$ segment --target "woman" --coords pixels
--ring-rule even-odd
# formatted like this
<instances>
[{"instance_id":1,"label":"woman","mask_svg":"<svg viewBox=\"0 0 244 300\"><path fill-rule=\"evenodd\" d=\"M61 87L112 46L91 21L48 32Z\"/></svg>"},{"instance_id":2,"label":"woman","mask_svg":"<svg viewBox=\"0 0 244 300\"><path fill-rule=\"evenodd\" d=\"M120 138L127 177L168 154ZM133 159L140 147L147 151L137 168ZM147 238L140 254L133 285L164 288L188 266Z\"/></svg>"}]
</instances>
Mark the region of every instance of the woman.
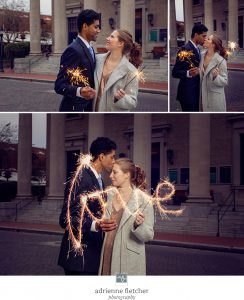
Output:
<instances>
[{"instance_id":1,"label":"woman","mask_svg":"<svg viewBox=\"0 0 244 300\"><path fill-rule=\"evenodd\" d=\"M145 181L145 175L142 169L134 164L132 161L126 158L121 158L116 160L110 177L113 185L118 189L108 193L108 201L106 215L107 218L114 219L118 225L117 229L110 232L106 233L103 245L101 256L99 274L104 275L114 275L118 273L124 272L130 275L146 275L145 242L152 239L154 234L153 228L154 222L153 208L149 200L150 198L146 193L142 191Z\"/></svg>"},{"instance_id":2,"label":"woman","mask_svg":"<svg viewBox=\"0 0 244 300\"><path fill-rule=\"evenodd\" d=\"M200 64L201 92L200 93L201 98L200 105L200 111L217 112L222 112L226 111L226 104L224 88L228 84L227 65L226 60L228 55L226 50L223 48L221 39L215 35L210 35L205 41L203 46L208 49L202 56Z\"/></svg>"},{"instance_id":3,"label":"woman","mask_svg":"<svg viewBox=\"0 0 244 300\"><path fill-rule=\"evenodd\" d=\"M133 78L137 69L142 62L140 45L133 43L131 34L125 30L115 30L107 39L106 47L109 53L104 54L100 54L96 56L95 84L95 88L98 93L93 105L93 111L129 111L137 106L138 82L138 78Z\"/></svg>"}]
</instances>

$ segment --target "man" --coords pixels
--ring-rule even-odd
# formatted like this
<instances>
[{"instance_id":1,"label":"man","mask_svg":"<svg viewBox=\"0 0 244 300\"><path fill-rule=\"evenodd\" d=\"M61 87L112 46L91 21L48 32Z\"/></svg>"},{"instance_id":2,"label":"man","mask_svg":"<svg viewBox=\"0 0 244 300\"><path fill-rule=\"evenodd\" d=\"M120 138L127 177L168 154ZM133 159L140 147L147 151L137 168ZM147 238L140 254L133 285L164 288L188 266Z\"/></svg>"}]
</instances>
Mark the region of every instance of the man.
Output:
<instances>
[{"instance_id":1,"label":"man","mask_svg":"<svg viewBox=\"0 0 244 300\"><path fill-rule=\"evenodd\" d=\"M92 101L96 94L94 87L94 82L95 56L94 51L90 44L91 41L96 41L97 37L100 32L100 15L92 10L83 10L79 15L77 19L78 35L76 39L67 47L61 57L60 70L55 83L55 92L64 96L61 104L59 110L67 112L74 111L92 111ZM89 86L87 86L78 80L76 83L72 82L71 77L70 70L78 70L79 67L81 74L82 75L88 78Z\"/></svg>"},{"instance_id":2,"label":"man","mask_svg":"<svg viewBox=\"0 0 244 300\"><path fill-rule=\"evenodd\" d=\"M61 227L66 229L62 240L58 263L59 265L63 267L66 275L98 275L98 271L99 267L101 250L103 241L103 231L107 231L114 230L117 226L116 222L107 220L93 221L88 214L84 214L84 218L82 224L82 244L86 245L83 255L79 255L72 250L72 245L69 239L66 220L67 210L67 201L70 184L66 185L65 199L59 221ZM77 230L79 227L79 221L78 221L81 208L79 203L80 199L80 195L103 189L103 184L100 175L104 170L109 171L112 169L115 157L116 143L105 137L100 137L91 143L90 152L93 158L93 159L90 167L83 169L79 175L78 179L72 192L72 199L70 206L70 211L73 234L77 236ZM92 201L88 201L88 206L90 210L95 217L101 218L101 208L98 201L94 200Z\"/></svg>"},{"instance_id":3,"label":"man","mask_svg":"<svg viewBox=\"0 0 244 300\"><path fill-rule=\"evenodd\" d=\"M189 57L193 65L192 67L189 62L190 61L185 60L181 61L177 55L176 63L172 71L172 76L175 78L179 78L180 80L178 87L177 96L177 100L179 100L181 105L182 111L190 112L199 111L200 84L199 66L201 57L200 49L197 47L200 45L202 46L207 36L207 32L208 30L206 26L202 24L195 24L192 30L191 40L185 45L180 49L178 53L183 50L189 51L193 51L193 56Z\"/></svg>"}]
</instances>

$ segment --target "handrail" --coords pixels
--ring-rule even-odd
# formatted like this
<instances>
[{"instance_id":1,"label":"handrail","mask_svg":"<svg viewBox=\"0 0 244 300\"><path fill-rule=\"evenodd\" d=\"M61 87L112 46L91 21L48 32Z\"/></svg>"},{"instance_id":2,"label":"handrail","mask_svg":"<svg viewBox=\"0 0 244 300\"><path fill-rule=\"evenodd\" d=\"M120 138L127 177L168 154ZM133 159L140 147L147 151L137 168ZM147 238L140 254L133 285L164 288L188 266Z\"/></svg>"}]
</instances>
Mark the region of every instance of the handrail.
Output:
<instances>
[{"instance_id":1,"label":"handrail","mask_svg":"<svg viewBox=\"0 0 244 300\"><path fill-rule=\"evenodd\" d=\"M232 205L233 204L232 212L236 211L236 202L235 187L233 187L230 192L226 199L219 209L217 213L217 231L216 236L219 237L220 235L220 223L223 218L224 217L226 213ZM224 210L221 215L222 208ZM226 203L231 199L229 203L228 204Z\"/></svg>"}]
</instances>

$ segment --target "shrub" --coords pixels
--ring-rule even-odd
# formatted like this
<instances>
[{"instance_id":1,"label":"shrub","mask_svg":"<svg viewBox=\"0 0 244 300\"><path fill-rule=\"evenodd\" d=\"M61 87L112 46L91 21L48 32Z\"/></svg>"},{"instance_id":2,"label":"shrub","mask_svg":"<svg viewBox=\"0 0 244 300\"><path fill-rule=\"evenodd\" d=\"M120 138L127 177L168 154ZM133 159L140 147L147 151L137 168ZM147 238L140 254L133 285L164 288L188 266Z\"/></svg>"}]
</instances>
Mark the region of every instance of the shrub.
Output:
<instances>
[{"instance_id":1,"label":"shrub","mask_svg":"<svg viewBox=\"0 0 244 300\"><path fill-rule=\"evenodd\" d=\"M14 43L10 43L5 46L4 51L5 49L5 54L7 58L22 58L28 55L30 51L30 43L28 42L18 42Z\"/></svg>"}]
</instances>

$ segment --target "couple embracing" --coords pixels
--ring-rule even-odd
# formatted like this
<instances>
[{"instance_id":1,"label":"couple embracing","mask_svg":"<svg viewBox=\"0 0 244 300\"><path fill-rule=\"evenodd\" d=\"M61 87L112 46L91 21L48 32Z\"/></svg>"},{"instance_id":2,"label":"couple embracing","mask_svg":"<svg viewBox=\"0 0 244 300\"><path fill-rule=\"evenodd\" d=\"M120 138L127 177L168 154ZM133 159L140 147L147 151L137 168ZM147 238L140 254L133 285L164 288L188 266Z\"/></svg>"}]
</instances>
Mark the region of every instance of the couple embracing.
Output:
<instances>
[{"instance_id":1,"label":"couple embracing","mask_svg":"<svg viewBox=\"0 0 244 300\"><path fill-rule=\"evenodd\" d=\"M226 103L224 87L228 84L227 62L228 52L223 46L220 38L214 34L207 36L207 27L202 24L197 24L193 27L190 41L179 50L175 65L172 71L172 77L181 79L180 80L177 93L177 100L179 100L181 105L182 111L191 112L197 111L214 112L222 112L226 111ZM188 54L192 53L188 60L181 56L182 51ZM203 46L203 51L200 50L199 46Z\"/></svg>"},{"instance_id":2,"label":"couple embracing","mask_svg":"<svg viewBox=\"0 0 244 300\"><path fill-rule=\"evenodd\" d=\"M74 178L75 182L74 186L67 183L65 195L65 199L59 222L61 227L65 230L61 245L58 264L62 266L66 275L114 275L117 273L126 273L129 275L146 275L145 243L154 237L154 215L152 206L148 201L147 195L144 191L145 185L145 173L140 167L136 165L129 158L123 158L115 159L116 144L108 138L104 137L100 137L92 142L90 149L90 153L92 157L91 164L86 167L82 168ZM69 231L67 227L67 216L70 216L72 231L75 236L79 235L78 230L81 225L82 231L82 243L85 247L81 256L73 249ZM94 197L89 200L89 194L96 190L104 194L107 199L104 217L101 218L102 210L100 202ZM104 184L101 178L102 171L109 171L112 184L112 188L104 192ZM81 220L81 215L82 209L80 203L80 196L88 195L87 206L92 215L85 212ZM68 195L72 195L72 200L68 206Z\"/></svg>"},{"instance_id":3,"label":"couple embracing","mask_svg":"<svg viewBox=\"0 0 244 300\"><path fill-rule=\"evenodd\" d=\"M77 19L78 36L65 50L61 57L60 70L55 83L55 92L64 96L59 110L66 112L75 111L80 112L84 111L89 112L96 111L100 112L111 111L129 111L137 106L138 82L137 78L133 78L138 68L142 62L140 45L133 42L132 36L128 31L120 29L114 30L110 36L106 39L106 49L109 51L105 54L95 55L91 42L96 41L100 31L100 14L92 10L88 9L82 11L79 15ZM76 70L81 76L85 77L85 83L78 79L74 85L71 78L72 74L71 72Z\"/></svg>"}]
</instances>

